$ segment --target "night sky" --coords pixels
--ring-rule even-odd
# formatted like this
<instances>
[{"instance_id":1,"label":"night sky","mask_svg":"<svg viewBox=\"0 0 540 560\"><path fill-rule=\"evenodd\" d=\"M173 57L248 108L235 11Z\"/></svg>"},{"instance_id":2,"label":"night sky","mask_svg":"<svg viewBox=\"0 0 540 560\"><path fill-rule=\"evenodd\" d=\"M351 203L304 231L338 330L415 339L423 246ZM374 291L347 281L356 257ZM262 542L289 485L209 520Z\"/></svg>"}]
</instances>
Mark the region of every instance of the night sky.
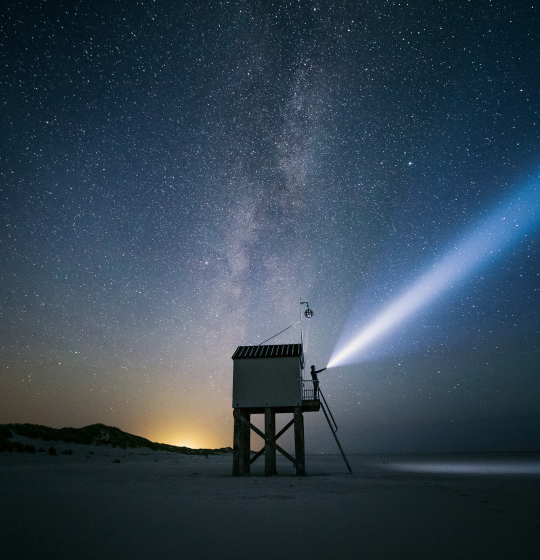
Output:
<instances>
[{"instance_id":1,"label":"night sky","mask_svg":"<svg viewBox=\"0 0 540 560\"><path fill-rule=\"evenodd\" d=\"M98 421L161 442L200 448L232 445L232 354L238 345L257 344L299 320L300 301L308 301L315 317L304 323L308 365L326 366L336 345L352 327L360 329L408 289L522 184L540 182L540 10L532 2L444 1L294 2L48 1L4 2L0 12L0 209L0 421L81 427ZM540 208L526 201L537 220L531 228L370 347L356 364L331 368L319 375L346 452L397 451L540 450ZM306 452L338 452L322 413L306 415ZM297 325L271 343L300 342Z\"/></svg>"}]
</instances>

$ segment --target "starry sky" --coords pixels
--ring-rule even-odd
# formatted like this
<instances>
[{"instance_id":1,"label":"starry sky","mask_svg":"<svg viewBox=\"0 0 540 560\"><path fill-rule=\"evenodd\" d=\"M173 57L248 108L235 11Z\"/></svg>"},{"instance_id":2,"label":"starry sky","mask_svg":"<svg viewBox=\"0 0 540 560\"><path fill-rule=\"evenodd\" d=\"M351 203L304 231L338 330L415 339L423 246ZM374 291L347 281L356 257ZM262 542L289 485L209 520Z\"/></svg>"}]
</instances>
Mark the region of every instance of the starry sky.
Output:
<instances>
[{"instance_id":1,"label":"starry sky","mask_svg":"<svg viewBox=\"0 0 540 560\"><path fill-rule=\"evenodd\" d=\"M360 328L410 286L523 182L540 180L540 10L531 2L474 1L231 1L227 2L30 0L3 3L0 12L0 210L0 421L80 427L99 421L157 441L197 448L232 445L232 354L238 345L257 344L299 320L300 301L308 301L315 317L303 322L308 364L324 367L351 320ZM338 424L346 452L540 450L540 319L539 223L371 348L368 359L320 373L321 384ZM306 414L306 452L338 452L322 414ZM297 325L274 339L272 343L300 342Z\"/></svg>"}]
</instances>

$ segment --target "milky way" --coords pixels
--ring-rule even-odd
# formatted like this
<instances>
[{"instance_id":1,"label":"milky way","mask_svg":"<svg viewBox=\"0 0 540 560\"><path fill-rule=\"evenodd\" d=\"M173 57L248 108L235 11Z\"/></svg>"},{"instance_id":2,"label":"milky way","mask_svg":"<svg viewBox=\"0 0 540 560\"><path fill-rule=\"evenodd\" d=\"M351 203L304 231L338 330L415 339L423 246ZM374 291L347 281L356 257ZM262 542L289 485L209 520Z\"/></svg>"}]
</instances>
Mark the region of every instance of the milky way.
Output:
<instances>
[{"instance_id":1,"label":"milky way","mask_svg":"<svg viewBox=\"0 0 540 560\"><path fill-rule=\"evenodd\" d=\"M35 422L57 427L102 422L155 440L198 447L231 444L232 354L238 345L257 344L298 320L299 302L308 300L316 315L309 322L308 364L326 365L352 310L361 324L402 293L426 266L447 254L458 235L477 224L525 178L538 179L540 99L538 11L534 5L488 3L309 2L135 3L43 2L33 1L1 7L0 74L2 144L0 166L1 210L0 422ZM538 426L540 265L537 228L495 262L453 287L452 293L387 338L375 361L333 369L320 375L348 451L536 448ZM320 415L307 415L307 452L332 452L334 443ZM277 343L300 341L298 326L273 339Z\"/></svg>"}]
</instances>

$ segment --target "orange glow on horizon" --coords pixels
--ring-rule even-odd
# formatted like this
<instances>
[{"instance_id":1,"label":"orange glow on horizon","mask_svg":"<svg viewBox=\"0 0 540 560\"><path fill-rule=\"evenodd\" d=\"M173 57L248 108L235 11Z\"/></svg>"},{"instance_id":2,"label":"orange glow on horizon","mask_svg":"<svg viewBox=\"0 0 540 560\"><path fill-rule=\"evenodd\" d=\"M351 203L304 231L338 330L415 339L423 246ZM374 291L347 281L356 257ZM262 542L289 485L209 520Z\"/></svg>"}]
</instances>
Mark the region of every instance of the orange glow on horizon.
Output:
<instances>
[{"instance_id":1,"label":"orange glow on horizon","mask_svg":"<svg viewBox=\"0 0 540 560\"><path fill-rule=\"evenodd\" d=\"M169 431L161 431L146 437L152 441L159 443L163 443L179 447L186 447L192 449L216 449L231 446L230 442L217 441L215 434L209 434L201 430L200 432L196 430L192 431L174 430Z\"/></svg>"}]
</instances>

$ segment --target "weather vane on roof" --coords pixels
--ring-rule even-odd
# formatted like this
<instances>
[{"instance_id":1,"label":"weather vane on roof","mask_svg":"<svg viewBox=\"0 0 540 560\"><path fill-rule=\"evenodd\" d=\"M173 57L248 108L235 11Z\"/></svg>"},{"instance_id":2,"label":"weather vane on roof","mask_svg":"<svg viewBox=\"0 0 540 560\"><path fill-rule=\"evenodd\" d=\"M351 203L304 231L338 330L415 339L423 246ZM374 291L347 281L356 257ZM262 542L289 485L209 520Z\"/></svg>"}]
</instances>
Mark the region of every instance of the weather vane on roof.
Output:
<instances>
[{"instance_id":1,"label":"weather vane on roof","mask_svg":"<svg viewBox=\"0 0 540 560\"><path fill-rule=\"evenodd\" d=\"M304 312L305 317L309 319L310 318L312 318L314 314L313 310L310 309L309 304L308 302L300 302L301 307L304 303L307 307L305 311Z\"/></svg>"}]
</instances>

